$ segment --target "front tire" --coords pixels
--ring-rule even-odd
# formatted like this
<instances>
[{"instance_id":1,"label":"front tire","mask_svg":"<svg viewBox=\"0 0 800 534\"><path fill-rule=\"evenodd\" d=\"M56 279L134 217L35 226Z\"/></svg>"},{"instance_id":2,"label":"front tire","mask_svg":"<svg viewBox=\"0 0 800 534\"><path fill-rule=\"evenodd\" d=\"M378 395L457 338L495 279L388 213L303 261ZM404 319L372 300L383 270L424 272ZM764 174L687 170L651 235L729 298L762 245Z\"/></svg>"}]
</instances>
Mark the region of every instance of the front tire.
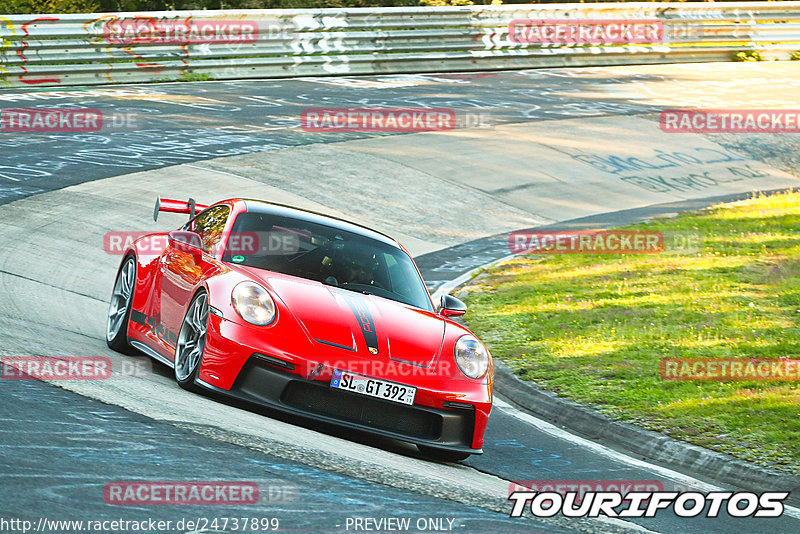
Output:
<instances>
[{"instance_id":1,"label":"front tire","mask_svg":"<svg viewBox=\"0 0 800 534\"><path fill-rule=\"evenodd\" d=\"M128 256L123 262L117 277L109 306L106 337L108 348L124 354L134 354L135 350L130 346L127 333L132 307L133 296L136 280L136 262L134 257Z\"/></svg>"},{"instance_id":2,"label":"front tire","mask_svg":"<svg viewBox=\"0 0 800 534\"><path fill-rule=\"evenodd\" d=\"M176 380L180 387L192 391L199 389L194 385L202 360L205 347L208 319L208 296L205 291L201 291L193 299L188 309L180 330L176 347L174 365Z\"/></svg>"},{"instance_id":3,"label":"front tire","mask_svg":"<svg viewBox=\"0 0 800 534\"><path fill-rule=\"evenodd\" d=\"M459 462L468 458L471 454L467 452L452 451L421 445L417 445L418 449L426 458L439 461L448 462Z\"/></svg>"}]
</instances>

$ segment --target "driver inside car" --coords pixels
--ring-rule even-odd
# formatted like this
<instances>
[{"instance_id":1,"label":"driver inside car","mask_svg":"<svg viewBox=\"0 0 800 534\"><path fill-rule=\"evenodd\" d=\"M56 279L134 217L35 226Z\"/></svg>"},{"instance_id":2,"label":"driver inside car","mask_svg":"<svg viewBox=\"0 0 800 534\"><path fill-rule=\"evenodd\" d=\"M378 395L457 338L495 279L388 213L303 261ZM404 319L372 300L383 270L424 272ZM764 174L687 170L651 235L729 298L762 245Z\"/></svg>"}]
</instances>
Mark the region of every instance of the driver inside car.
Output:
<instances>
[{"instance_id":1,"label":"driver inside car","mask_svg":"<svg viewBox=\"0 0 800 534\"><path fill-rule=\"evenodd\" d=\"M325 281L330 285L354 284L372 286L375 281L375 277L378 267L378 263L373 254L364 250L357 245L338 243L334 250L323 259L323 264L329 274Z\"/></svg>"}]
</instances>

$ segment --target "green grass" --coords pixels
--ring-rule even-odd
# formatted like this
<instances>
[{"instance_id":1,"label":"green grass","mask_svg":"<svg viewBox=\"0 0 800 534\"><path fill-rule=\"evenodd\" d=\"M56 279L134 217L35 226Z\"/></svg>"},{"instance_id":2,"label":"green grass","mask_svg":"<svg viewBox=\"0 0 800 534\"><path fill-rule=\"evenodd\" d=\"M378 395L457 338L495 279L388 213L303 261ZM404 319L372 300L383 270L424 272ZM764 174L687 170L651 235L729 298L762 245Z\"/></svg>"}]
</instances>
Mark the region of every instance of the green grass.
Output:
<instances>
[{"instance_id":1,"label":"green grass","mask_svg":"<svg viewBox=\"0 0 800 534\"><path fill-rule=\"evenodd\" d=\"M212 75L204 73L186 72L178 77L168 77L155 79L150 82L151 83L185 82L212 81L216 79Z\"/></svg>"},{"instance_id":2,"label":"green grass","mask_svg":"<svg viewBox=\"0 0 800 534\"><path fill-rule=\"evenodd\" d=\"M465 317L467 324L486 342L495 357L509 364L521 377L612 416L702 446L760 464L800 474L800 390L797 382L664 382L659 375L659 361L665 357L800 357L800 193L756 197L739 203L716 206L702 212L630 226L625 229L661 231L665 237L665 252L651 255L566 255L520 256L475 278L467 288L470 311Z\"/></svg>"}]
</instances>

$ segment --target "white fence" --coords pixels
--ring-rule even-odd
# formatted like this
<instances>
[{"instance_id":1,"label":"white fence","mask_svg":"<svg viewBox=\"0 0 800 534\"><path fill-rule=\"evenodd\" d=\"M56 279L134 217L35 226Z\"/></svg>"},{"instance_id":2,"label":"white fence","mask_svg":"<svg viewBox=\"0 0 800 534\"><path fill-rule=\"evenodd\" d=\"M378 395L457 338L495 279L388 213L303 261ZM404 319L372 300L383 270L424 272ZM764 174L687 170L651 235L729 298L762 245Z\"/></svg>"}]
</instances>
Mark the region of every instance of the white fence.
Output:
<instances>
[{"instance_id":1,"label":"white fence","mask_svg":"<svg viewBox=\"0 0 800 534\"><path fill-rule=\"evenodd\" d=\"M787 2L542 4L495 6L294 10L247 10L59 15L0 15L0 87L97 84L207 78L226 79L389 73L447 72L544 67L686 62L731 60L738 51L758 50L767 58L785 59L800 48L800 2Z\"/></svg>"}]
</instances>

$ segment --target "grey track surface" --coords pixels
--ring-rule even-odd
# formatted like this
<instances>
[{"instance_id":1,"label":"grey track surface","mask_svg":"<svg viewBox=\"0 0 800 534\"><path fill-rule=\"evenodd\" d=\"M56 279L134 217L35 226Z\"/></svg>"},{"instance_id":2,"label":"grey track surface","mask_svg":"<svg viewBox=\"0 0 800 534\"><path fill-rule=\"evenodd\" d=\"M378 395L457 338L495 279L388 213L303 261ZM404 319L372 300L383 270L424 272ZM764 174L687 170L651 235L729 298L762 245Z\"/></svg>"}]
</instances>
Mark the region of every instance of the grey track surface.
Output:
<instances>
[{"instance_id":1,"label":"grey track surface","mask_svg":"<svg viewBox=\"0 0 800 534\"><path fill-rule=\"evenodd\" d=\"M772 76L772 87L762 91L761 104L778 107L797 103L798 83L791 66L755 64L540 70L483 74L153 85L20 93L0 90L0 107L83 106L134 113L143 118L137 131L86 135L0 134L0 296L0 355L108 355L102 340L105 305L118 259L104 254L99 245L106 230L155 230L147 220L156 194L209 201L240 194L300 204L361 221L398 236L417 257L432 287L505 253L503 232L571 220L572 224L616 224L708 205L712 200L794 185L793 139L665 137L654 126L652 113L666 107L745 107L764 76ZM625 529L625 523L514 523L469 506L500 511L507 480L600 479L661 480L666 486L677 484L673 476L547 433L504 406L494 408L483 455L456 466L422 461L408 447L295 420L181 392L159 363L143 378L100 383L62 384L63 390L44 384L0 383L5 424L0 509L5 515L39 517L53 504L64 518L97 518L93 514L121 513L104 505L96 490L104 479L217 479L221 471L205 457L224 457L232 473L253 477L252 464L266 466L263 472L279 474L309 490L319 514L303 513L313 505L268 511L305 529L339 530L331 514L424 516L435 513L461 517L478 530L527 531L535 528L607 532ZM311 134L295 128L301 108L334 107L448 107L482 114L494 127L448 133L393 136ZM580 163L576 155L652 158L664 151L698 149L731 150L738 166L756 170L746 181L654 191L620 178L643 174L643 169L606 169ZM769 523L721 518L713 521L685 520L661 513L656 519L636 522L661 532L797 532L798 520L787 517ZM679 169L657 170L675 185L687 173L727 174L725 164L700 163ZM88 443L82 424L101 429L103 442ZM4 482L31 474L29 490ZM175 227L182 218L164 216L157 229ZM78 430L42 431L75 423ZM118 459L145 450L135 462ZM334 490L317 495L320 481ZM63 481L78 481L78 490Z\"/></svg>"},{"instance_id":2,"label":"grey track surface","mask_svg":"<svg viewBox=\"0 0 800 534\"><path fill-rule=\"evenodd\" d=\"M57 107L98 109L106 115L132 116L135 122L117 127L107 124L100 132L88 134L0 134L0 203L94 179L193 161L317 143L327 143L364 138L371 134L305 132L298 128L301 110L311 107L392 107L453 108L461 118L467 113L489 126L508 123L653 113L665 108L753 107L752 94L759 93L758 106L776 108L794 106L799 85L795 64L718 64L568 69L545 69L479 74L409 75L357 78L311 78L286 80L133 85L93 88L43 89L26 91L0 90L0 108ZM781 167L782 155L792 158L790 149L778 147L759 136L728 136L719 138Z\"/></svg>"},{"instance_id":3,"label":"grey track surface","mask_svg":"<svg viewBox=\"0 0 800 534\"><path fill-rule=\"evenodd\" d=\"M50 520L115 520L121 517L130 521L160 520L177 522L182 519L196 521L198 517L215 518L278 518L282 532L339 532L349 516L423 517L453 520L453 531L467 533L520 531L525 532L571 532L554 525L513 520L502 514L395 489L388 486L276 458L252 449L218 441L193 432L158 423L148 418L34 381L15 381L4 386L0 417L5 421L0 436L0 446L4 452L0 465L5 490L0 508L1 517L17 517L37 523L42 515ZM163 480L166 472L172 480L199 480L256 481L259 485L262 501L254 505L184 506L144 506L126 507L106 505L103 496L104 485L111 481L134 480ZM269 487L283 489L285 497L269 499ZM10 487L26 488L22 491L7 492ZM60 532L80 532L69 528ZM79 513L75 503L81 503Z\"/></svg>"}]
</instances>

